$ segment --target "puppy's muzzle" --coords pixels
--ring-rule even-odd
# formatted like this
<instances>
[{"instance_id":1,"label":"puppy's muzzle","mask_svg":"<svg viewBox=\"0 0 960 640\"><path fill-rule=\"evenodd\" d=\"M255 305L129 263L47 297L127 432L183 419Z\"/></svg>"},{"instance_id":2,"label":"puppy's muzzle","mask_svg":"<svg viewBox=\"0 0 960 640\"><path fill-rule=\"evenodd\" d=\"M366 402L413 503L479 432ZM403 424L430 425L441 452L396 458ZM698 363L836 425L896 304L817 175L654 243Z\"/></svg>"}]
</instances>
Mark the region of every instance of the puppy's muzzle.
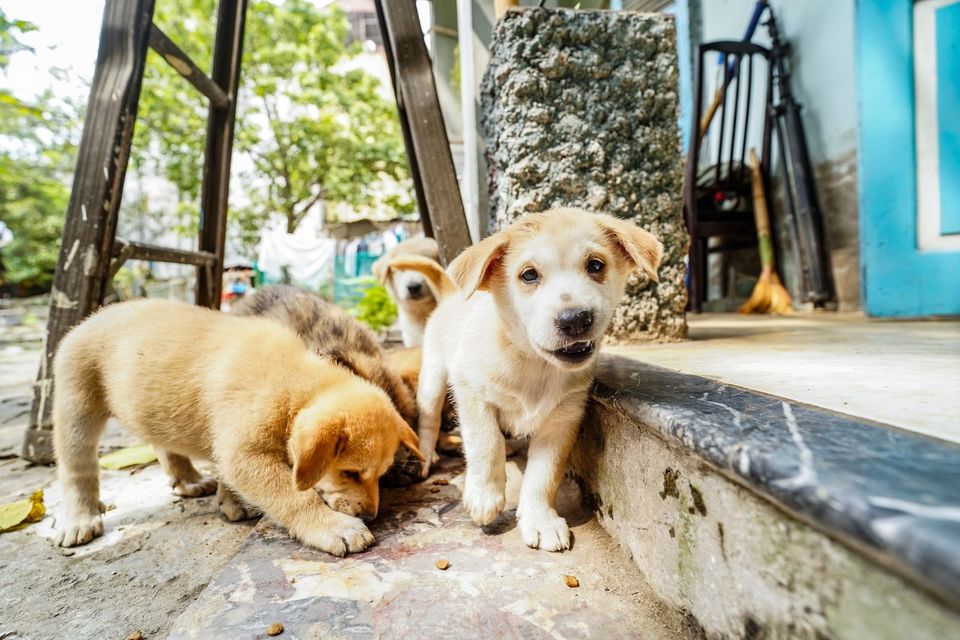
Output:
<instances>
[{"instance_id":1,"label":"puppy's muzzle","mask_svg":"<svg viewBox=\"0 0 960 640\"><path fill-rule=\"evenodd\" d=\"M585 335L591 328L594 322L594 315L592 310L580 308L581 309L567 309L561 312L555 320L555 324L559 332L564 336L568 338L578 338Z\"/></svg>"}]
</instances>

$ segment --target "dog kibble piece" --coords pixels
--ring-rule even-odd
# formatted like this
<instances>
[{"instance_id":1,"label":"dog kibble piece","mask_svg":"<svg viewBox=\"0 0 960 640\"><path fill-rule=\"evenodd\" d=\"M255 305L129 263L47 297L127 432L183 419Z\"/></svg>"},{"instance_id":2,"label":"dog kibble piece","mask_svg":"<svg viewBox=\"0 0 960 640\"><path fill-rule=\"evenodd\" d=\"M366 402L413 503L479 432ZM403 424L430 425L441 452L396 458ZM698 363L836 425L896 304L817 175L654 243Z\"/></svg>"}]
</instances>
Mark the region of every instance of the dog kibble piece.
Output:
<instances>
[{"instance_id":1,"label":"dog kibble piece","mask_svg":"<svg viewBox=\"0 0 960 640\"><path fill-rule=\"evenodd\" d=\"M277 636L283 633L284 629L283 625L279 623L274 623L269 626L266 631L268 636Z\"/></svg>"},{"instance_id":2,"label":"dog kibble piece","mask_svg":"<svg viewBox=\"0 0 960 640\"><path fill-rule=\"evenodd\" d=\"M430 490L431 493L438 493L440 492L440 488L438 487L432 487Z\"/></svg>"},{"instance_id":3,"label":"dog kibble piece","mask_svg":"<svg viewBox=\"0 0 960 640\"><path fill-rule=\"evenodd\" d=\"M571 588L576 588L580 586L578 579L574 576L570 575L564 575L563 577L566 585Z\"/></svg>"},{"instance_id":4,"label":"dog kibble piece","mask_svg":"<svg viewBox=\"0 0 960 640\"><path fill-rule=\"evenodd\" d=\"M143 640L143 636L141 630L138 629L133 633L128 636L127 636L126 640Z\"/></svg>"},{"instance_id":5,"label":"dog kibble piece","mask_svg":"<svg viewBox=\"0 0 960 640\"><path fill-rule=\"evenodd\" d=\"M436 567L441 570L447 570L451 564L445 559L440 559L435 562Z\"/></svg>"},{"instance_id":6,"label":"dog kibble piece","mask_svg":"<svg viewBox=\"0 0 960 640\"><path fill-rule=\"evenodd\" d=\"M449 484L449 480L448 480L444 478L439 478L434 480L432 484L440 486L447 485Z\"/></svg>"}]
</instances>

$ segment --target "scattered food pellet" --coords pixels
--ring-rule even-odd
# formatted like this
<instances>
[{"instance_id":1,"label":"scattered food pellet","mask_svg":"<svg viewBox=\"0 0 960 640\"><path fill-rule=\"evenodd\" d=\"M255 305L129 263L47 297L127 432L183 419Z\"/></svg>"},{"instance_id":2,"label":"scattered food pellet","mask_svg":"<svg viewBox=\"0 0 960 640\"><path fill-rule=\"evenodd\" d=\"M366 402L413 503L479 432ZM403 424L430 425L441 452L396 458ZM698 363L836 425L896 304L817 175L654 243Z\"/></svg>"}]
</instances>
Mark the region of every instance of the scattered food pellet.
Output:
<instances>
[{"instance_id":1,"label":"scattered food pellet","mask_svg":"<svg viewBox=\"0 0 960 640\"><path fill-rule=\"evenodd\" d=\"M437 560L435 564L437 568L441 570L445 570L449 568L450 564L448 560L443 559L439 559L441 560Z\"/></svg>"},{"instance_id":2,"label":"scattered food pellet","mask_svg":"<svg viewBox=\"0 0 960 640\"><path fill-rule=\"evenodd\" d=\"M274 623L269 626L266 631L267 635L273 637L271 636L276 636L281 634L284 632L284 628L282 624L278 623Z\"/></svg>"},{"instance_id":3,"label":"scattered food pellet","mask_svg":"<svg viewBox=\"0 0 960 640\"><path fill-rule=\"evenodd\" d=\"M438 493L440 492L440 488L438 487L432 487L430 490L431 493Z\"/></svg>"},{"instance_id":4,"label":"scattered food pellet","mask_svg":"<svg viewBox=\"0 0 960 640\"><path fill-rule=\"evenodd\" d=\"M443 478L439 478L434 480L432 484L436 485L440 485L440 486L449 484L449 480Z\"/></svg>"},{"instance_id":5,"label":"scattered food pellet","mask_svg":"<svg viewBox=\"0 0 960 640\"><path fill-rule=\"evenodd\" d=\"M126 640L143 640L143 636L141 630L138 629L127 637Z\"/></svg>"},{"instance_id":6,"label":"scattered food pellet","mask_svg":"<svg viewBox=\"0 0 960 640\"><path fill-rule=\"evenodd\" d=\"M71 549L67 548L69 549L65 549L62 551L62 555L68 557L75 555L75 550Z\"/></svg>"},{"instance_id":7,"label":"scattered food pellet","mask_svg":"<svg viewBox=\"0 0 960 640\"><path fill-rule=\"evenodd\" d=\"M570 575L564 575L564 581L567 586L571 588L576 588L580 586L578 579L574 576Z\"/></svg>"}]
</instances>

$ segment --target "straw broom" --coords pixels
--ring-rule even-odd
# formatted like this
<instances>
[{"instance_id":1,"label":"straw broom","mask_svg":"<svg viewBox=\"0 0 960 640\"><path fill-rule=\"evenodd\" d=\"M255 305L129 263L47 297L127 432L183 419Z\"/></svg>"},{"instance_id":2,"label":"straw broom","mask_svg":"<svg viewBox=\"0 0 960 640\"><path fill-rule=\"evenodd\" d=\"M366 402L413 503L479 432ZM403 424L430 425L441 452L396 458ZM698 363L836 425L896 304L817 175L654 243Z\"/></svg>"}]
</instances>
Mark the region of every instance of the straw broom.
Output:
<instances>
[{"instance_id":1,"label":"straw broom","mask_svg":"<svg viewBox=\"0 0 960 640\"><path fill-rule=\"evenodd\" d=\"M739 310L743 314L756 313L790 314L793 310L791 297L777 274L768 212L759 162L755 151L752 147L749 152L749 159L755 219L762 270L751 296Z\"/></svg>"}]
</instances>

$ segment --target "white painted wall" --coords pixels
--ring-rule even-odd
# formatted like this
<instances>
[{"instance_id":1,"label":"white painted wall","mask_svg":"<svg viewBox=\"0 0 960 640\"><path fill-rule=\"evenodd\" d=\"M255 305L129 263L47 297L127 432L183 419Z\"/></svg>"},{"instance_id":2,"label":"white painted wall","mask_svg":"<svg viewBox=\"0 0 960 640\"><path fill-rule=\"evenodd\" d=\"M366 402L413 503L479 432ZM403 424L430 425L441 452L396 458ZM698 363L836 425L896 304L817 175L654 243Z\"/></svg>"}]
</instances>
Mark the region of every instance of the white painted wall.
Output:
<instances>
[{"instance_id":1,"label":"white painted wall","mask_svg":"<svg viewBox=\"0 0 960 640\"><path fill-rule=\"evenodd\" d=\"M854 0L772 0L770 4L776 13L783 37L794 46L792 54L793 90L801 104L805 106L804 119L813 163L840 158L856 149L856 107L854 53ZM701 32L703 41L741 38L754 6L754 0L701 0ZM765 28L761 23L753 40L757 44L769 46Z\"/></svg>"},{"instance_id":2,"label":"white painted wall","mask_svg":"<svg viewBox=\"0 0 960 640\"><path fill-rule=\"evenodd\" d=\"M839 303L842 309L857 309L860 304L858 195L856 154L858 133L855 70L855 0L771 0L783 38L793 46L790 58L793 92L803 108L802 115L825 221ZM699 9L699 22L690 26L692 35L699 31L700 41L741 40L754 6L754 0L688 0L694 8ZM761 22L752 41L765 47L770 45L766 27ZM794 264L789 258L780 265L788 282L796 283ZM779 224L780 246L786 248L786 224ZM774 179L780 171L774 163ZM691 10L691 21L696 20L695 11ZM773 161L777 162L775 141Z\"/></svg>"}]
</instances>

